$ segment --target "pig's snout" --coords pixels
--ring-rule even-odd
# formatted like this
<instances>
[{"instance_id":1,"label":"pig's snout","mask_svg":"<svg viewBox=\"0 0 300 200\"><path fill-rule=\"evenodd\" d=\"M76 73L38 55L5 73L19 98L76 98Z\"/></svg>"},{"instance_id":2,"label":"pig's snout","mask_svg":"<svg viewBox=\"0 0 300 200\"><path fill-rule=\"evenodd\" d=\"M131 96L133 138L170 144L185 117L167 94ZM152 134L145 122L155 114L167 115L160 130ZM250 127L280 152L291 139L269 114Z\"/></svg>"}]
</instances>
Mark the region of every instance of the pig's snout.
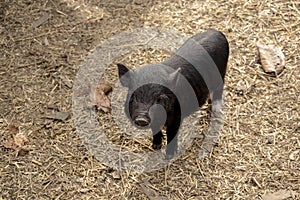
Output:
<instances>
[{"instance_id":1,"label":"pig's snout","mask_svg":"<svg viewBox=\"0 0 300 200\"><path fill-rule=\"evenodd\" d=\"M140 115L136 117L135 116L134 122L137 126L142 127L147 127L149 126L151 122L150 117L149 117L146 115Z\"/></svg>"}]
</instances>

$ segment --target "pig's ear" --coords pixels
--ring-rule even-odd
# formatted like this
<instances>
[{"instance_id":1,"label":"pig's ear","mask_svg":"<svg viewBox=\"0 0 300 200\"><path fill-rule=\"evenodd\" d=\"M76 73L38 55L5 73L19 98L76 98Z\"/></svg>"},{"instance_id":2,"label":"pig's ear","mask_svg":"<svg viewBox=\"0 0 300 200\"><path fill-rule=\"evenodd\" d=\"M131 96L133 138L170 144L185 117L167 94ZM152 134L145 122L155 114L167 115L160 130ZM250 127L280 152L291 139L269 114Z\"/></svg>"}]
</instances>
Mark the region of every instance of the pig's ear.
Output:
<instances>
[{"instance_id":1,"label":"pig's ear","mask_svg":"<svg viewBox=\"0 0 300 200\"><path fill-rule=\"evenodd\" d=\"M169 79L170 80L172 85L176 86L178 82L180 73L181 72L181 68L178 68L178 69L170 74Z\"/></svg>"},{"instance_id":2,"label":"pig's ear","mask_svg":"<svg viewBox=\"0 0 300 200\"><path fill-rule=\"evenodd\" d=\"M134 72L125 66L125 65L119 63L117 64L118 68L118 74L120 81L122 85L122 86L127 87L129 87L129 84L132 77L131 77L133 73Z\"/></svg>"}]
</instances>

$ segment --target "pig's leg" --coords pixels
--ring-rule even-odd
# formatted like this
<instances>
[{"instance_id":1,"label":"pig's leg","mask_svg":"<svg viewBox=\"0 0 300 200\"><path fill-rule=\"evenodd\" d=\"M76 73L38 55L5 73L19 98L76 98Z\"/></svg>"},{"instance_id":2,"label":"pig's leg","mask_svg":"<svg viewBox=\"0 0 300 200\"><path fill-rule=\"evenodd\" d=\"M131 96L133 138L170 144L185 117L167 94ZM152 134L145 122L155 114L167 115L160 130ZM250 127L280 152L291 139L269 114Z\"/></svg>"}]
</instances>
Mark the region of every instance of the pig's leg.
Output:
<instances>
[{"instance_id":1,"label":"pig's leg","mask_svg":"<svg viewBox=\"0 0 300 200\"><path fill-rule=\"evenodd\" d=\"M214 92L211 98L212 104L211 109L212 107L211 119L208 131L203 141L199 155L200 159L202 159L208 155L212 152L214 147L218 142L224 122L223 101L222 95L223 91L224 90L219 90Z\"/></svg>"},{"instance_id":2,"label":"pig's leg","mask_svg":"<svg viewBox=\"0 0 300 200\"><path fill-rule=\"evenodd\" d=\"M161 149L162 145L162 143L163 135L161 131L158 132L153 134L153 142L152 147L154 150L158 150Z\"/></svg>"},{"instance_id":3,"label":"pig's leg","mask_svg":"<svg viewBox=\"0 0 300 200\"><path fill-rule=\"evenodd\" d=\"M176 153L177 151L178 142L177 140L178 136L178 132L180 125L180 118L176 117L171 121L173 122L169 124L168 123L166 132L167 136L167 142L166 155L166 159L172 159Z\"/></svg>"}]
</instances>

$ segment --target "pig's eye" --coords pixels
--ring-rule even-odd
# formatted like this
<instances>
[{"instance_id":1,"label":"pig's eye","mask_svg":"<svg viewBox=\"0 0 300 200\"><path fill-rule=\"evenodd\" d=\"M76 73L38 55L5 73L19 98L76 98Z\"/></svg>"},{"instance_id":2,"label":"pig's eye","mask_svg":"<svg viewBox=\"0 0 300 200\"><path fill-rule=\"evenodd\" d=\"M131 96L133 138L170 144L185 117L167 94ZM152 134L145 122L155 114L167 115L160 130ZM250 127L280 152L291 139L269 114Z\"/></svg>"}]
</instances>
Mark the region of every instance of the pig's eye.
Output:
<instances>
[{"instance_id":1,"label":"pig's eye","mask_svg":"<svg viewBox=\"0 0 300 200\"><path fill-rule=\"evenodd\" d=\"M168 96L163 94L164 95L160 95L157 99L156 103L161 104L168 100Z\"/></svg>"}]
</instances>

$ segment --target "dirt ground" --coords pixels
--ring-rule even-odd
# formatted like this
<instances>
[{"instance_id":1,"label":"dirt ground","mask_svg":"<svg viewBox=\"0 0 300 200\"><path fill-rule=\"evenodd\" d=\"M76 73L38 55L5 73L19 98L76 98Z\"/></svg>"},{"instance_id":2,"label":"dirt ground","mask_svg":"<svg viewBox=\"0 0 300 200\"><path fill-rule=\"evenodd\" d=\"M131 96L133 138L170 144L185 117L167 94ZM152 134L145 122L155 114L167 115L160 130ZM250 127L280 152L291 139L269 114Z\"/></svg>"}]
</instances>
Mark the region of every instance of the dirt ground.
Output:
<instances>
[{"instance_id":1,"label":"dirt ground","mask_svg":"<svg viewBox=\"0 0 300 200\"><path fill-rule=\"evenodd\" d=\"M0 179L0 199L185 199L267 199L265 195L277 192L277 196L269 199L299 199L300 187L300 108L299 103L300 89L300 3L296 1L241 0L217 1L163 1L119 0L115 1L103 0L48 0L43 1L21 0L1 0L0 5ZM103 41L120 32L143 27L156 27L162 29L172 28L189 35L213 28L223 31L230 43L230 55L226 80L226 119L220 142L211 156L199 161L197 153L202 141L196 140L183 156L167 167L153 172L138 174L119 172L102 164L89 153L77 135L72 117L72 85L80 65L87 55ZM276 77L264 73L258 61L256 43L258 39L282 47L286 60L286 67L282 73ZM147 62L158 62L159 52L151 52L143 51L121 59L127 64L143 64ZM28 140L26 144L30 151L19 151L12 148L7 148L7 144L16 132L22 133ZM46 117L58 111L64 111L71 114L66 120L54 120ZM116 80L117 74L115 69L110 80ZM207 123L202 126L207 127Z\"/></svg>"}]
</instances>

